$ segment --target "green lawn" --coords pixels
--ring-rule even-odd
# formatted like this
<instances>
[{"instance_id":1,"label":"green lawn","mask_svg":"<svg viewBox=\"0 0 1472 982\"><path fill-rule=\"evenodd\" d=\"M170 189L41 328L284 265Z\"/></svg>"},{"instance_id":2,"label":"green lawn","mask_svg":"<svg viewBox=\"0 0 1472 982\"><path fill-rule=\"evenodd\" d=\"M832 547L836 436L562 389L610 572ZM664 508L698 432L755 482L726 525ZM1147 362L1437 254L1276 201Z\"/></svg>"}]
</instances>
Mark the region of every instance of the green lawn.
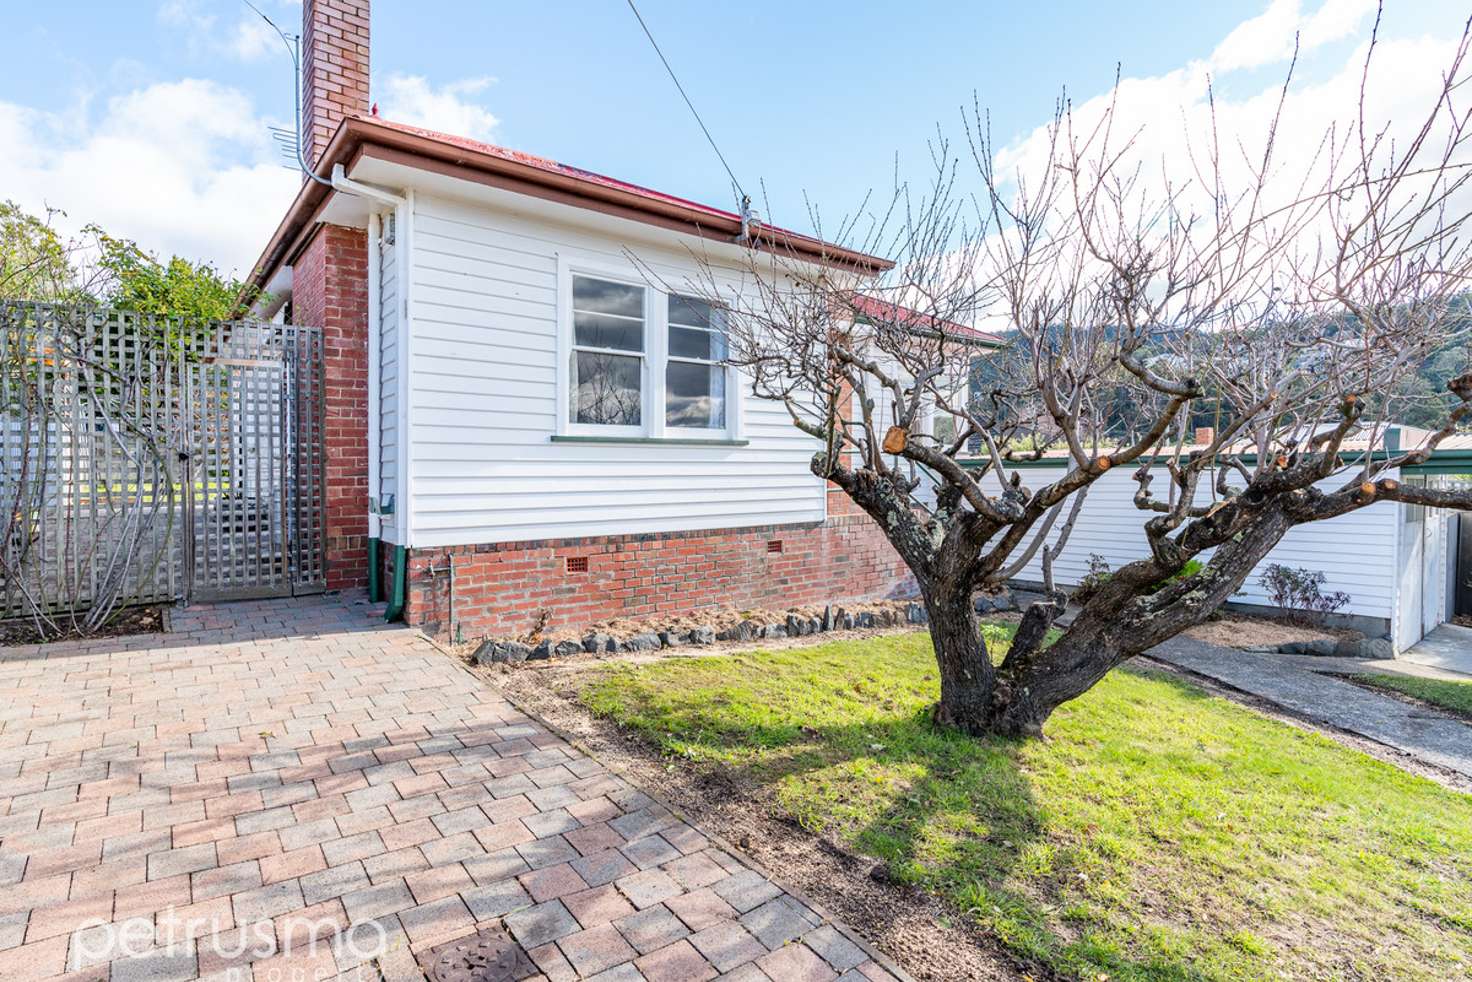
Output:
<instances>
[{"instance_id":1,"label":"green lawn","mask_svg":"<svg viewBox=\"0 0 1472 982\"><path fill-rule=\"evenodd\" d=\"M1052 717L1044 743L979 740L932 730L927 712L939 689L927 635L908 635L599 669L587 675L581 697L592 711L627 725L688 766L719 768L763 786L800 823L888 864L893 876L938 893L1013 950L1071 976L1095 979L1358 978L1453 978L1472 974L1472 799L1162 675L1120 671ZM988 625L989 636L1005 642L1007 628Z\"/></svg>"},{"instance_id":2,"label":"green lawn","mask_svg":"<svg viewBox=\"0 0 1472 982\"><path fill-rule=\"evenodd\" d=\"M1356 676L1356 680L1372 686L1393 690L1472 718L1472 682L1448 681L1390 674L1365 674Z\"/></svg>"}]
</instances>

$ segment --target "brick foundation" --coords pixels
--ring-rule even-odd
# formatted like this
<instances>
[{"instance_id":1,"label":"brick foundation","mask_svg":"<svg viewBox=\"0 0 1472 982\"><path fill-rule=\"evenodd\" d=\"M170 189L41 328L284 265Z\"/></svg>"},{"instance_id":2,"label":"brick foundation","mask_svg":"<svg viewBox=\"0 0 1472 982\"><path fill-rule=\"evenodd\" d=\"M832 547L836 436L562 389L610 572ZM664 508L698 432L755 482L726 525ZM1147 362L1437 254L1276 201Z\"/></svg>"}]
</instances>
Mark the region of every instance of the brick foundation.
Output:
<instances>
[{"instance_id":1,"label":"brick foundation","mask_svg":"<svg viewBox=\"0 0 1472 982\"><path fill-rule=\"evenodd\" d=\"M536 626L545 611L549 630L576 631L603 619L682 613L721 605L781 609L798 604L906 595L912 582L907 569L869 517L844 515L816 524L550 540L412 550L409 561L407 620L435 633L451 631L449 565L455 564L454 616L464 637L521 635ZM586 559L587 572L569 571L567 559ZM771 542L781 542L781 552L768 551Z\"/></svg>"},{"instance_id":2,"label":"brick foundation","mask_svg":"<svg viewBox=\"0 0 1472 982\"><path fill-rule=\"evenodd\" d=\"M293 321L321 327L324 338L324 447L326 468L325 551L328 590L356 588L366 585L367 568L368 454L367 423L368 333L367 248L365 231L323 224L294 263Z\"/></svg>"}]
</instances>

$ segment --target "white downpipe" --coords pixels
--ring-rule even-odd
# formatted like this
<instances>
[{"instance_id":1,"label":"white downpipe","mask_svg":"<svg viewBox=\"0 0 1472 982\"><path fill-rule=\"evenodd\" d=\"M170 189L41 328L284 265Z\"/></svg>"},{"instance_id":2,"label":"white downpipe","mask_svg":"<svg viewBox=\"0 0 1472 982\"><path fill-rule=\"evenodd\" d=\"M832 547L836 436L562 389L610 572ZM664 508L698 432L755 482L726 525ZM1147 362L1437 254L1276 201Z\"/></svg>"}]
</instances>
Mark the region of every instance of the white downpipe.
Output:
<instances>
[{"instance_id":1,"label":"white downpipe","mask_svg":"<svg viewBox=\"0 0 1472 982\"><path fill-rule=\"evenodd\" d=\"M332 187L336 190L377 201L381 203L396 206L405 203L406 199L403 195L397 194L375 186L362 183L348 178L342 164L334 164L332 174Z\"/></svg>"},{"instance_id":2,"label":"white downpipe","mask_svg":"<svg viewBox=\"0 0 1472 982\"><path fill-rule=\"evenodd\" d=\"M368 234L368 268L367 272L369 356L367 374L368 426L368 474L369 496L368 535L372 538L381 538L381 517L379 510L381 455L381 365L381 217L376 211L369 215Z\"/></svg>"},{"instance_id":3,"label":"white downpipe","mask_svg":"<svg viewBox=\"0 0 1472 982\"><path fill-rule=\"evenodd\" d=\"M368 475L370 507L368 517L369 536L381 538L382 517L377 506L381 504L381 330L381 261L380 246L382 223L380 213L376 210L369 215L368 239L369 245L367 287L368 291L369 351L367 390L369 407L368 418ZM342 164L334 164L330 184L337 191L365 198L394 208L396 229L401 223L399 213L409 200L404 196L348 178ZM395 515L407 506L406 484L396 480ZM406 402L401 370L398 419L401 429L404 424ZM402 435L399 441L401 458L406 448ZM402 271L400 273L401 290L407 289ZM400 344L405 333L401 322ZM404 476L401 464L398 477ZM407 544L407 527L403 542ZM398 258L402 261L404 255L401 251Z\"/></svg>"},{"instance_id":4,"label":"white downpipe","mask_svg":"<svg viewBox=\"0 0 1472 982\"><path fill-rule=\"evenodd\" d=\"M400 250L397 257L397 292L401 299L398 345L397 446L396 460L398 471L396 483L398 492L395 507L402 544L406 549L413 546L413 498L411 461L413 446L410 406L411 386L414 365L412 343L414 316L413 288L415 272L412 260L413 254L415 194L411 188L399 208L395 232L396 247Z\"/></svg>"}]
</instances>

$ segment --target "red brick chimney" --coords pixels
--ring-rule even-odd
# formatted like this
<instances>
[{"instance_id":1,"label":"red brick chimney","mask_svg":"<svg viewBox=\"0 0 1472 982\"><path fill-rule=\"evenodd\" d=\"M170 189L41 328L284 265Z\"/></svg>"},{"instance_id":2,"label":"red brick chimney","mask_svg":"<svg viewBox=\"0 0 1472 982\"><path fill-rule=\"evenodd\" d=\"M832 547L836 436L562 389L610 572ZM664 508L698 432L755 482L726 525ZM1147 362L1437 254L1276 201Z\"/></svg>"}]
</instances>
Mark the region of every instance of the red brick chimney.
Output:
<instances>
[{"instance_id":1,"label":"red brick chimney","mask_svg":"<svg viewBox=\"0 0 1472 982\"><path fill-rule=\"evenodd\" d=\"M325 489L324 528L327 587L334 590L359 588L366 582L368 521L368 383L368 242L364 229L319 223L293 262L292 318L297 323L321 328L323 345ZM343 119L369 111L369 0L303 0L302 132L304 160L315 167Z\"/></svg>"},{"instance_id":2,"label":"red brick chimney","mask_svg":"<svg viewBox=\"0 0 1472 982\"><path fill-rule=\"evenodd\" d=\"M302 134L304 159L314 167L344 117L369 112L369 0L303 0L302 63Z\"/></svg>"}]
</instances>

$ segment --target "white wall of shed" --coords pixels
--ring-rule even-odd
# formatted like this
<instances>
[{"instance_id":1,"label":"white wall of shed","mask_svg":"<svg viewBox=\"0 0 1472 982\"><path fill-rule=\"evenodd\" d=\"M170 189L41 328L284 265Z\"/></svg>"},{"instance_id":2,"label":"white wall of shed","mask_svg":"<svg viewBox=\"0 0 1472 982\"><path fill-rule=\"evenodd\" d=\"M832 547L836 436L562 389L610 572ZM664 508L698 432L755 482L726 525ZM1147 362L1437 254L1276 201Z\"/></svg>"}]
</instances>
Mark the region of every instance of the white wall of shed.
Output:
<instances>
[{"instance_id":1,"label":"white wall of shed","mask_svg":"<svg viewBox=\"0 0 1472 982\"><path fill-rule=\"evenodd\" d=\"M1249 576L1235 602L1268 606L1272 605L1258 580L1265 566L1275 563L1325 572L1324 592L1343 590L1351 599L1340 612L1390 620L1395 617L1399 600L1397 527L1401 517L1399 507L1384 502L1333 519L1294 527ZM1099 554L1113 569L1149 554L1143 526L1148 514L1136 508L1132 500L1138 486L1132 478L1133 467L1123 467L1107 472L1092 487L1062 555L1054 560L1054 579L1061 585L1076 585L1087 572L1090 554ZM1024 482L1035 490L1065 473L1061 466L1020 468ZM1042 581L1040 550L1018 578L1025 581ZM1046 541L1056 542L1062 523L1061 516ZM1165 477L1163 469L1153 488L1162 494Z\"/></svg>"}]
</instances>

